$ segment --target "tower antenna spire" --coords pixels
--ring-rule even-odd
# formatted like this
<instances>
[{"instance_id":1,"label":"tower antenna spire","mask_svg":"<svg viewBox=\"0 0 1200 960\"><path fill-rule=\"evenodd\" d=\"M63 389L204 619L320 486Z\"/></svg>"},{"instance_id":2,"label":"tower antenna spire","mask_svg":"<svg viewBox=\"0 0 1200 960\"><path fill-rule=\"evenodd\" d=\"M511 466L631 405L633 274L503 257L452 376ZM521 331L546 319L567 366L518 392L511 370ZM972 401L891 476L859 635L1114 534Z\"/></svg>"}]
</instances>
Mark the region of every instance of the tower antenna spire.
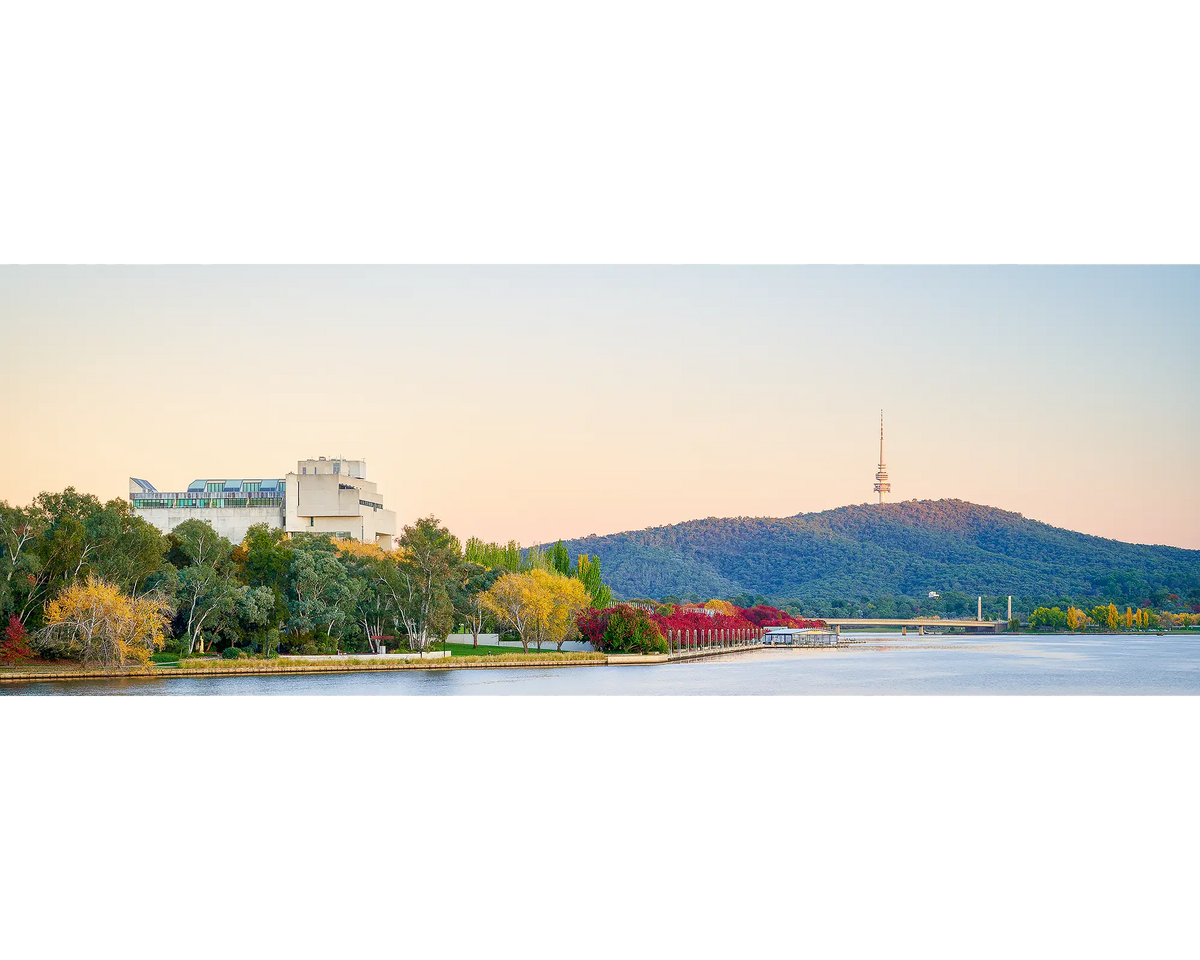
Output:
<instances>
[{"instance_id":1,"label":"tower antenna spire","mask_svg":"<svg viewBox=\"0 0 1200 960\"><path fill-rule=\"evenodd\" d=\"M874 491L878 493L880 505L884 500L884 495L890 493L890 484L884 460L884 428L883 411L881 408L880 431L880 453L878 469L875 478Z\"/></svg>"}]
</instances>

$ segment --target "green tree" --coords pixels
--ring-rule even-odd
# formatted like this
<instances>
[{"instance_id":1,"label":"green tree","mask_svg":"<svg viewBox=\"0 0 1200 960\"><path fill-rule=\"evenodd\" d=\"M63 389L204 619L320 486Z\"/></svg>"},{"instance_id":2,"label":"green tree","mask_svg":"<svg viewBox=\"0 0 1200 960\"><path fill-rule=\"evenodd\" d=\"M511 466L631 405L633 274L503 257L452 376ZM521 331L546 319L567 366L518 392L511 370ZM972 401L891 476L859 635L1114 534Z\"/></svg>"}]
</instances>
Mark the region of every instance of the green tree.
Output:
<instances>
[{"instance_id":1,"label":"green tree","mask_svg":"<svg viewBox=\"0 0 1200 960\"><path fill-rule=\"evenodd\" d=\"M636 653L668 653L666 641L658 627L646 611L639 608L616 607L612 610L608 618L602 637L602 649L606 651Z\"/></svg>"},{"instance_id":2,"label":"green tree","mask_svg":"<svg viewBox=\"0 0 1200 960\"><path fill-rule=\"evenodd\" d=\"M583 583L591 599L591 605L597 609L605 609L613 605L613 596L611 590L602 580L600 559L591 557L587 554L581 554L577 557L574 576Z\"/></svg>"},{"instance_id":3,"label":"green tree","mask_svg":"<svg viewBox=\"0 0 1200 960\"><path fill-rule=\"evenodd\" d=\"M319 543L314 544L306 540L295 550L291 571L291 579L294 599L290 605L290 624L298 635L323 631L327 638L332 638L335 627L347 620L347 606L353 599L348 572L338 556Z\"/></svg>"},{"instance_id":4,"label":"green tree","mask_svg":"<svg viewBox=\"0 0 1200 960\"><path fill-rule=\"evenodd\" d=\"M478 638L490 618L490 613L482 597L495 583L504 571L497 569L487 569L476 563L468 561L464 563L462 584L455 582L451 590L451 594L456 614L462 619L473 640L473 647L478 647Z\"/></svg>"},{"instance_id":5,"label":"green tree","mask_svg":"<svg viewBox=\"0 0 1200 960\"><path fill-rule=\"evenodd\" d=\"M294 552L284 530L269 528L265 523L251 526L241 545L246 555L242 564L244 581L251 586L269 586L283 596L287 593Z\"/></svg>"},{"instance_id":6,"label":"green tree","mask_svg":"<svg viewBox=\"0 0 1200 960\"><path fill-rule=\"evenodd\" d=\"M553 570L562 575L569 575L571 571L570 555L561 538L556 543L551 550L549 556L550 563Z\"/></svg>"},{"instance_id":7,"label":"green tree","mask_svg":"<svg viewBox=\"0 0 1200 960\"><path fill-rule=\"evenodd\" d=\"M204 651L204 634L213 637L229 629L237 615L239 586L234 579L233 546L229 540L217 533L209 522L192 519L181 524L168 535L169 547L168 558L180 567L175 580L175 596L182 635L187 652Z\"/></svg>"},{"instance_id":8,"label":"green tree","mask_svg":"<svg viewBox=\"0 0 1200 960\"><path fill-rule=\"evenodd\" d=\"M467 576L459 543L432 514L404 527L399 542L399 556L395 563L383 569L379 585L387 597L391 610L402 625L408 637L410 649L423 652L432 641L445 639L453 627L454 607L451 595L451 587L464 584Z\"/></svg>"}]
</instances>

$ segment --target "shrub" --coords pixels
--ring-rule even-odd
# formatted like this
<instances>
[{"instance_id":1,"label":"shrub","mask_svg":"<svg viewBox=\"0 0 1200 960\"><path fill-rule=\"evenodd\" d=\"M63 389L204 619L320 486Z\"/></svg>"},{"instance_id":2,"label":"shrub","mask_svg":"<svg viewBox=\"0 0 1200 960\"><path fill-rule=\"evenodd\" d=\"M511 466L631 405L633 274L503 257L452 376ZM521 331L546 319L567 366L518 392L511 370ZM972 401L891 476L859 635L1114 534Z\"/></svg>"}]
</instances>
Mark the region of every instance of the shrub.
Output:
<instances>
[{"instance_id":1,"label":"shrub","mask_svg":"<svg viewBox=\"0 0 1200 960\"><path fill-rule=\"evenodd\" d=\"M227 648L222 652L221 656L226 659L237 659L247 657L246 651L232 646Z\"/></svg>"},{"instance_id":2,"label":"shrub","mask_svg":"<svg viewBox=\"0 0 1200 960\"><path fill-rule=\"evenodd\" d=\"M164 650L153 654L150 658L152 662L161 663L175 662L181 658L180 653Z\"/></svg>"},{"instance_id":3,"label":"shrub","mask_svg":"<svg viewBox=\"0 0 1200 960\"><path fill-rule=\"evenodd\" d=\"M602 650L616 652L643 653L668 653L667 643L659 629L647 612L639 608L618 607L610 610L601 640Z\"/></svg>"},{"instance_id":4,"label":"shrub","mask_svg":"<svg viewBox=\"0 0 1200 960\"><path fill-rule=\"evenodd\" d=\"M311 642L308 642L301 645L298 652L302 655L318 655L318 649L317 645Z\"/></svg>"}]
</instances>

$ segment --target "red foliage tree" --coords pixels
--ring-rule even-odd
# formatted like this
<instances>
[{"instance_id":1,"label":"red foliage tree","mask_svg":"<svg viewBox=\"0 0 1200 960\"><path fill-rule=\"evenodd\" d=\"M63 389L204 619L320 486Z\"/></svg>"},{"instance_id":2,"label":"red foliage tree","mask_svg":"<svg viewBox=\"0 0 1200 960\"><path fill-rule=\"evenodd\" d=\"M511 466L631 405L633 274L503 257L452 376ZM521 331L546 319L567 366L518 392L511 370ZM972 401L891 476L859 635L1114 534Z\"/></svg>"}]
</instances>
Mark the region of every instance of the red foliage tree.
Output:
<instances>
[{"instance_id":1,"label":"red foliage tree","mask_svg":"<svg viewBox=\"0 0 1200 960\"><path fill-rule=\"evenodd\" d=\"M613 608L602 609L590 608L582 613L577 618L576 623L583 637L591 643L594 649L601 650L601 639L607 626L609 617Z\"/></svg>"},{"instance_id":2,"label":"red foliage tree","mask_svg":"<svg viewBox=\"0 0 1200 960\"><path fill-rule=\"evenodd\" d=\"M16 616L11 616L3 637L0 641L0 664L11 665L33 659L34 654L28 643L28 639L24 626Z\"/></svg>"}]
</instances>

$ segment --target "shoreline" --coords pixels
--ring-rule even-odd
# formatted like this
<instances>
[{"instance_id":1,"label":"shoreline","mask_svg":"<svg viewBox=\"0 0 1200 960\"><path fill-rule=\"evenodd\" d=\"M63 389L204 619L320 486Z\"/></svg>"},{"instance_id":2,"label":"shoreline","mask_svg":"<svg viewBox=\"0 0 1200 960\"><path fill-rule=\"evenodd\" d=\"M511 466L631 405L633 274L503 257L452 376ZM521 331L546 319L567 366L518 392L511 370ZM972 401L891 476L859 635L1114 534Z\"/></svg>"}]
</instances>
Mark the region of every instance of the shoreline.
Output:
<instances>
[{"instance_id":1,"label":"shoreline","mask_svg":"<svg viewBox=\"0 0 1200 960\"><path fill-rule=\"evenodd\" d=\"M318 662L282 663L278 661L244 664L231 660L229 664L189 667L64 668L59 667L35 668L20 672L0 670L0 683L103 679L167 679L180 676L201 676L292 675L334 673L352 673L409 670L500 669L592 667L666 664L765 649L762 644L745 647L716 647L673 654L611 654L574 652L562 655L552 653L499 655L461 658L441 657L385 662L364 658L334 662Z\"/></svg>"}]
</instances>

